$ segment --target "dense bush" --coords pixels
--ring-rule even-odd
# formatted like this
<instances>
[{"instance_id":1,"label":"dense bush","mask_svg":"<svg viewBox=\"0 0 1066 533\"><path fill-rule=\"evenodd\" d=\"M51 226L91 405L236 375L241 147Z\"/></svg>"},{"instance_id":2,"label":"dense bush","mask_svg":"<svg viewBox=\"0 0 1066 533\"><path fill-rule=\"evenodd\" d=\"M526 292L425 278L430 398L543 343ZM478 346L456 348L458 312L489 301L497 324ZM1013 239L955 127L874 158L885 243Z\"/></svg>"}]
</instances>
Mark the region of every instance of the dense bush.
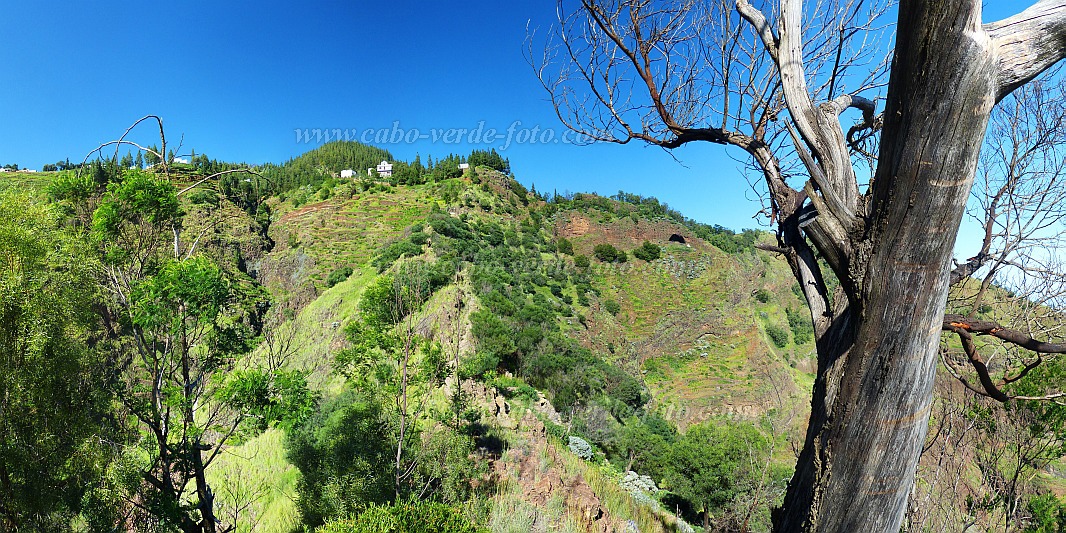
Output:
<instances>
[{"instance_id":1,"label":"dense bush","mask_svg":"<svg viewBox=\"0 0 1066 533\"><path fill-rule=\"evenodd\" d=\"M559 238L557 242L557 250L561 253L568 255L574 255L574 250L573 245L569 239L563 238Z\"/></svg>"},{"instance_id":2,"label":"dense bush","mask_svg":"<svg viewBox=\"0 0 1066 533\"><path fill-rule=\"evenodd\" d=\"M626 262L626 253L623 251L616 248L612 245L608 243L602 243L595 246L594 250L594 254L601 262Z\"/></svg>"},{"instance_id":3,"label":"dense bush","mask_svg":"<svg viewBox=\"0 0 1066 533\"><path fill-rule=\"evenodd\" d=\"M372 261L372 265L378 269L378 272L383 272L394 262L402 256L411 257L417 256L422 254L422 247L408 240L401 240L390 245Z\"/></svg>"},{"instance_id":4,"label":"dense bush","mask_svg":"<svg viewBox=\"0 0 1066 533\"><path fill-rule=\"evenodd\" d=\"M305 423L298 426L287 435L287 459L300 470L301 475L297 485L296 505L305 524L312 526L322 525L327 520L349 516L370 504L388 502L394 495L392 463L394 451L389 424L378 403L373 399L360 392L350 390L328 403Z\"/></svg>"},{"instance_id":5,"label":"dense bush","mask_svg":"<svg viewBox=\"0 0 1066 533\"><path fill-rule=\"evenodd\" d=\"M661 249L658 245L645 240L641 246L633 250L634 257L648 262L656 260L661 257Z\"/></svg>"},{"instance_id":6,"label":"dense bush","mask_svg":"<svg viewBox=\"0 0 1066 533\"><path fill-rule=\"evenodd\" d=\"M783 348L788 345L789 339L789 335L788 330L775 324L767 324L765 329L773 344L779 348Z\"/></svg>"},{"instance_id":7,"label":"dense bush","mask_svg":"<svg viewBox=\"0 0 1066 533\"><path fill-rule=\"evenodd\" d=\"M339 283L348 279L354 271L352 267L348 266L339 267L331 272L327 279L327 287L332 287Z\"/></svg>"},{"instance_id":8,"label":"dense bush","mask_svg":"<svg viewBox=\"0 0 1066 533\"><path fill-rule=\"evenodd\" d=\"M1025 529L1025 533L1060 533L1066 530L1066 505L1062 502L1052 492L1033 498L1027 503L1027 508L1031 516L1029 526Z\"/></svg>"},{"instance_id":9,"label":"dense bush","mask_svg":"<svg viewBox=\"0 0 1066 533\"><path fill-rule=\"evenodd\" d=\"M759 430L749 423L721 420L692 425L671 448L667 458L665 480L670 490L690 503L692 509L707 518L711 516L721 517L732 512L731 505L738 496L752 493L763 478L761 470L769 450L769 441Z\"/></svg>"},{"instance_id":10,"label":"dense bush","mask_svg":"<svg viewBox=\"0 0 1066 533\"><path fill-rule=\"evenodd\" d=\"M616 301L612 299L609 299L604 302L604 309L608 312L613 315L617 315L621 309L620 304Z\"/></svg>"},{"instance_id":11,"label":"dense bush","mask_svg":"<svg viewBox=\"0 0 1066 533\"><path fill-rule=\"evenodd\" d=\"M590 266L590 262L589 257L583 254L579 254L574 257L574 266L578 268L586 268Z\"/></svg>"},{"instance_id":12,"label":"dense bush","mask_svg":"<svg viewBox=\"0 0 1066 533\"><path fill-rule=\"evenodd\" d=\"M772 293L768 290L764 288L760 288L755 291L755 299L761 303L768 303L772 298Z\"/></svg>"}]
</instances>

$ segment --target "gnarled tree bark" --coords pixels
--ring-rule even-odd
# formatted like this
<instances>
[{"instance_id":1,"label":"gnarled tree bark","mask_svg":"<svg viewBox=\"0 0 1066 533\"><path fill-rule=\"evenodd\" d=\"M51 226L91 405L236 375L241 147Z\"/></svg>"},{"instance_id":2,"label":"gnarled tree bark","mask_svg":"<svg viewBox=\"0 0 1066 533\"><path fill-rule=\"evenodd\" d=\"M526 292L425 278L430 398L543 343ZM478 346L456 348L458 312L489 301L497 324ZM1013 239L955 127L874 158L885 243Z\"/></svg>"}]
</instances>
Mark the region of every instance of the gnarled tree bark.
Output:
<instances>
[{"instance_id":1,"label":"gnarled tree bark","mask_svg":"<svg viewBox=\"0 0 1066 533\"><path fill-rule=\"evenodd\" d=\"M876 116L873 101L858 94L879 87L875 75L848 94L834 94L863 54L845 46L851 36L874 29L877 9L867 21L856 19L864 0L842 0L805 7L801 0L780 0L769 15L746 0L643 2L624 0L582 0L576 15L560 6L559 46L550 48L537 72L565 125L600 140L624 143L637 139L669 149L700 140L744 149L764 179L781 252L799 282L813 314L819 362L806 441L782 508L775 516L775 531L899 532L927 430L948 288L967 272L951 277L952 252L971 189L986 128L995 103L1066 56L1066 0L1044 0L1005 21L982 26L980 0L901 0L884 113ZM875 173L865 193L860 190L852 157L874 157L859 144L879 134ZM841 284L839 296L831 299L818 260L823 258ZM863 120L845 133L839 114L850 107L862 110ZM685 55L688 49L722 50L721 66L699 54ZM811 179L798 191L786 181L799 168ZM730 27L727 2L734 5L747 27ZM699 108L705 94L718 95L718 109ZM582 99L569 83L586 86L592 93ZM739 69L733 56L740 51L748 54ZM644 100L634 100L634 78Z\"/></svg>"}]
</instances>

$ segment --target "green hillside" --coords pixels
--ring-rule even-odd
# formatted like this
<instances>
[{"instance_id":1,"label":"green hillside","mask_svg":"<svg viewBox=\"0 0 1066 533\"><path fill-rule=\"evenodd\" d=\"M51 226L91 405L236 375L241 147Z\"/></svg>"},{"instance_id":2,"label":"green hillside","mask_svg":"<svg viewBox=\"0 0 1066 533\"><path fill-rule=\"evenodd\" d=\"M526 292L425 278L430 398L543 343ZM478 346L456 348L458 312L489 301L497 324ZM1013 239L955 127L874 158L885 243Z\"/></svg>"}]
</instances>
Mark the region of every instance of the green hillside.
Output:
<instances>
[{"instance_id":1,"label":"green hillside","mask_svg":"<svg viewBox=\"0 0 1066 533\"><path fill-rule=\"evenodd\" d=\"M127 315L105 314L108 324L71 332L87 339L114 380L106 401L127 418L110 429L122 443L97 451L100 482L82 497L103 511L93 514L75 506L59 517L87 531L124 513L166 525L203 512L193 476L169 498L150 481L165 459L161 448L181 450L167 465L192 472L190 445L211 453L203 481L211 486L216 517L239 532L366 531L367 524L420 522L445 531L686 531L704 521L717 530L769 531L769 510L780 501L804 436L816 366L810 317L786 263L757 245L774 243L771 234L696 223L653 198L635 194L554 196L528 190L507 172L510 163L491 151L397 164L397 175L340 178L339 171L391 156L384 151L351 143L332 143L286 163L206 181L178 197L175 192L230 164L202 158L175 174L130 170L119 175L105 163L83 173L10 173L0 177L0 198L8 208L33 198L54 228L56 243L70 238L80 263L108 274L95 297ZM970 484L980 487L984 474L968 451L945 444L921 463L924 470L949 464ZM162 321L172 290L188 300L201 291L181 292L190 285L222 298L193 308L214 313L209 319ZM173 358L183 353L207 378L188 371L140 370L171 384L157 388L127 369L151 361L151 349ZM1005 424L976 402L960 415L945 401L933 424ZM152 422L171 419L176 405L188 405L180 441ZM947 493L932 469L919 489L935 499ZM1061 490L1061 480L1049 469L1032 483L1041 490ZM208 340L182 353L167 350L191 333ZM143 346L117 371L111 366L128 347ZM148 393L167 396L149 409L142 400ZM964 283L958 299L971 298L977 287ZM202 391L202 400L185 404L189 390ZM147 335L173 340L143 347ZM996 303L980 316L997 316L1003 306ZM481 163L459 172L459 161ZM954 394L949 381L938 394Z\"/></svg>"}]
</instances>

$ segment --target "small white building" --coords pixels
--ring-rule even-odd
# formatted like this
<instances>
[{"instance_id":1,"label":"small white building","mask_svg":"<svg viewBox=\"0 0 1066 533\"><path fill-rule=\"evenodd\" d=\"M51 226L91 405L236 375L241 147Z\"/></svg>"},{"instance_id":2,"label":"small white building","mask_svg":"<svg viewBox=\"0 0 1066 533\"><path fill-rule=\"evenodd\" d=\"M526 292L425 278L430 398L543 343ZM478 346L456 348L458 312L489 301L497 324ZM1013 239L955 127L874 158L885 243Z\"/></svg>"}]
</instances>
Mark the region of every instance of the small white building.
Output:
<instances>
[{"instance_id":1,"label":"small white building","mask_svg":"<svg viewBox=\"0 0 1066 533\"><path fill-rule=\"evenodd\" d=\"M172 160L172 164L176 163L179 164L190 164L190 160L186 158L176 157Z\"/></svg>"},{"instance_id":2,"label":"small white building","mask_svg":"<svg viewBox=\"0 0 1066 533\"><path fill-rule=\"evenodd\" d=\"M461 163L458 165L458 169L464 171L469 169L470 167L469 163Z\"/></svg>"},{"instance_id":3,"label":"small white building","mask_svg":"<svg viewBox=\"0 0 1066 533\"><path fill-rule=\"evenodd\" d=\"M0 173L5 173L9 172L9 170L8 168L0 167Z\"/></svg>"},{"instance_id":4,"label":"small white building","mask_svg":"<svg viewBox=\"0 0 1066 533\"><path fill-rule=\"evenodd\" d=\"M384 160L377 165L376 170L380 177L391 177L393 172L393 164ZM373 169L367 169L368 176L373 175Z\"/></svg>"},{"instance_id":5,"label":"small white building","mask_svg":"<svg viewBox=\"0 0 1066 533\"><path fill-rule=\"evenodd\" d=\"M350 169L345 169L340 172L340 177L343 178L353 178L354 176L354 170Z\"/></svg>"}]
</instances>

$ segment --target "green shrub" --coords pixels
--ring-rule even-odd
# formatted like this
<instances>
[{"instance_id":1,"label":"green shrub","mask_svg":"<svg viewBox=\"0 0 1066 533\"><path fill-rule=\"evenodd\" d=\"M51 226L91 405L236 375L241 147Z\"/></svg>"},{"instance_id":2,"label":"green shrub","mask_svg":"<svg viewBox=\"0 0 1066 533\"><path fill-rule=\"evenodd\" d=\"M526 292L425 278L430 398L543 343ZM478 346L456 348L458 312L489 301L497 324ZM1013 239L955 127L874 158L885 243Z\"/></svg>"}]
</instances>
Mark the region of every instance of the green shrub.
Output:
<instances>
[{"instance_id":1,"label":"green shrub","mask_svg":"<svg viewBox=\"0 0 1066 533\"><path fill-rule=\"evenodd\" d=\"M772 296L771 292L764 288L759 288L755 293L755 299L761 303L767 303L771 300Z\"/></svg>"},{"instance_id":2,"label":"green shrub","mask_svg":"<svg viewBox=\"0 0 1066 533\"><path fill-rule=\"evenodd\" d=\"M763 473L761 469L770 447L767 439L753 424L724 420L714 420L690 426L671 448L666 457L665 480L671 491L690 503L692 511L699 513L705 519L712 515L721 517L736 511L746 512L740 509L730 509L738 499L755 492Z\"/></svg>"},{"instance_id":3,"label":"green shrub","mask_svg":"<svg viewBox=\"0 0 1066 533\"><path fill-rule=\"evenodd\" d=\"M619 250L609 243L602 243L595 246L594 250L594 254L596 258L603 262L625 262L625 258L626 256L624 251Z\"/></svg>"},{"instance_id":4,"label":"green shrub","mask_svg":"<svg viewBox=\"0 0 1066 533\"><path fill-rule=\"evenodd\" d=\"M654 244L647 240L645 240L641 246L633 250L634 257L648 262L656 260L661 257L661 249L658 245Z\"/></svg>"},{"instance_id":5,"label":"green shrub","mask_svg":"<svg viewBox=\"0 0 1066 533\"><path fill-rule=\"evenodd\" d=\"M790 306L786 311L790 328L792 332L794 341L798 345L805 344L813 340L813 326L810 319L803 310L793 310Z\"/></svg>"},{"instance_id":6,"label":"green shrub","mask_svg":"<svg viewBox=\"0 0 1066 533\"><path fill-rule=\"evenodd\" d=\"M348 279L353 274L353 268L349 266L338 267L338 268L331 272L327 279L327 287L332 287L339 283Z\"/></svg>"},{"instance_id":7,"label":"green shrub","mask_svg":"<svg viewBox=\"0 0 1066 533\"><path fill-rule=\"evenodd\" d=\"M586 268L590 266L590 261L587 255L579 254L574 257L574 263L575 267L582 268Z\"/></svg>"},{"instance_id":8,"label":"green shrub","mask_svg":"<svg viewBox=\"0 0 1066 533\"><path fill-rule=\"evenodd\" d=\"M568 239L564 238L560 238L557 243L557 248L559 252L568 255L573 255L574 251L572 243Z\"/></svg>"},{"instance_id":9,"label":"green shrub","mask_svg":"<svg viewBox=\"0 0 1066 533\"><path fill-rule=\"evenodd\" d=\"M616 316L620 311L620 304L614 300L609 299L604 302L604 306L605 310L611 314Z\"/></svg>"},{"instance_id":10,"label":"green shrub","mask_svg":"<svg viewBox=\"0 0 1066 533\"><path fill-rule=\"evenodd\" d=\"M1025 533L1054 533L1063 531L1066 527L1066 506L1054 494L1048 493L1041 496L1032 498L1028 503L1027 507L1031 515L1029 526L1025 529Z\"/></svg>"},{"instance_id":11,"label":"green shrub","mask_svg":"<svg viewBox=\"0 0 1066 533\"><path fill-rule=\"evenodd\" d=\"M780 348L787 346L789 339L789 335L788 330L775 324L766 324L766 331L774 345Z\"/></svg>"},{"instance_id":12,"label":"green shrub","mask_svg":"<svg viewBox=\"0 0 1066 533\"><path fill-rule=\"evenodd\" d=\"M476 526L458 509L436 502L420 500L413 500L389 505L373 505L353 519L333 521L317 529L315 533L480 533L488 531Z\"/></svg>"},{"instance_id":13,"label":"green shrub","mask_svg":"<svg viewBox=\"0 0 1066 533\"><path fill-rule=\"evenodd\" d=\"M422 247L407 240L402 240L389 245L379 256L372 261L372 265L376 267L379 272L383 272L395 261L402 256L412 257L421 255L422 251Z\"/></svg>"},{"instance_id":14,"label":"green shrub","mask_svg":"<svg viewBox=\"0 0 1066 533\"><path fill-rule=\"evenodd\" d=\"M495 371L499 365L500 359L494 355L483 352L476 352L461 363L458 372L460 379L480 378L490 371Z\"/></svg>"},{"instance_id":15,"label":"green shrub","mask_svg":"<svg viewBox=\"0 0 1066 533\"><path fill-rule=\"evenodd\" d=\"M413 245L421 246L427 243L429 239L428 235L420 231L411 233L408 239Z\"/></svg>"},{"instance_id":16,"label":"green shrub","mask_svg":"<svg viewBox=\"0 0 1066 533\"><path fill-rule=\"evenodd\" d=\"M305 524L312 526L322 525L327 520L348 516L369 504L386 502L393 497L392 443L388 421L379 404L370 396L354 391L348 391L326 404L305 422L288 433L286 447L288 460L300 470L301 476L296 488L297 494L296 505Z\"/></svg>"}]
</instances>

